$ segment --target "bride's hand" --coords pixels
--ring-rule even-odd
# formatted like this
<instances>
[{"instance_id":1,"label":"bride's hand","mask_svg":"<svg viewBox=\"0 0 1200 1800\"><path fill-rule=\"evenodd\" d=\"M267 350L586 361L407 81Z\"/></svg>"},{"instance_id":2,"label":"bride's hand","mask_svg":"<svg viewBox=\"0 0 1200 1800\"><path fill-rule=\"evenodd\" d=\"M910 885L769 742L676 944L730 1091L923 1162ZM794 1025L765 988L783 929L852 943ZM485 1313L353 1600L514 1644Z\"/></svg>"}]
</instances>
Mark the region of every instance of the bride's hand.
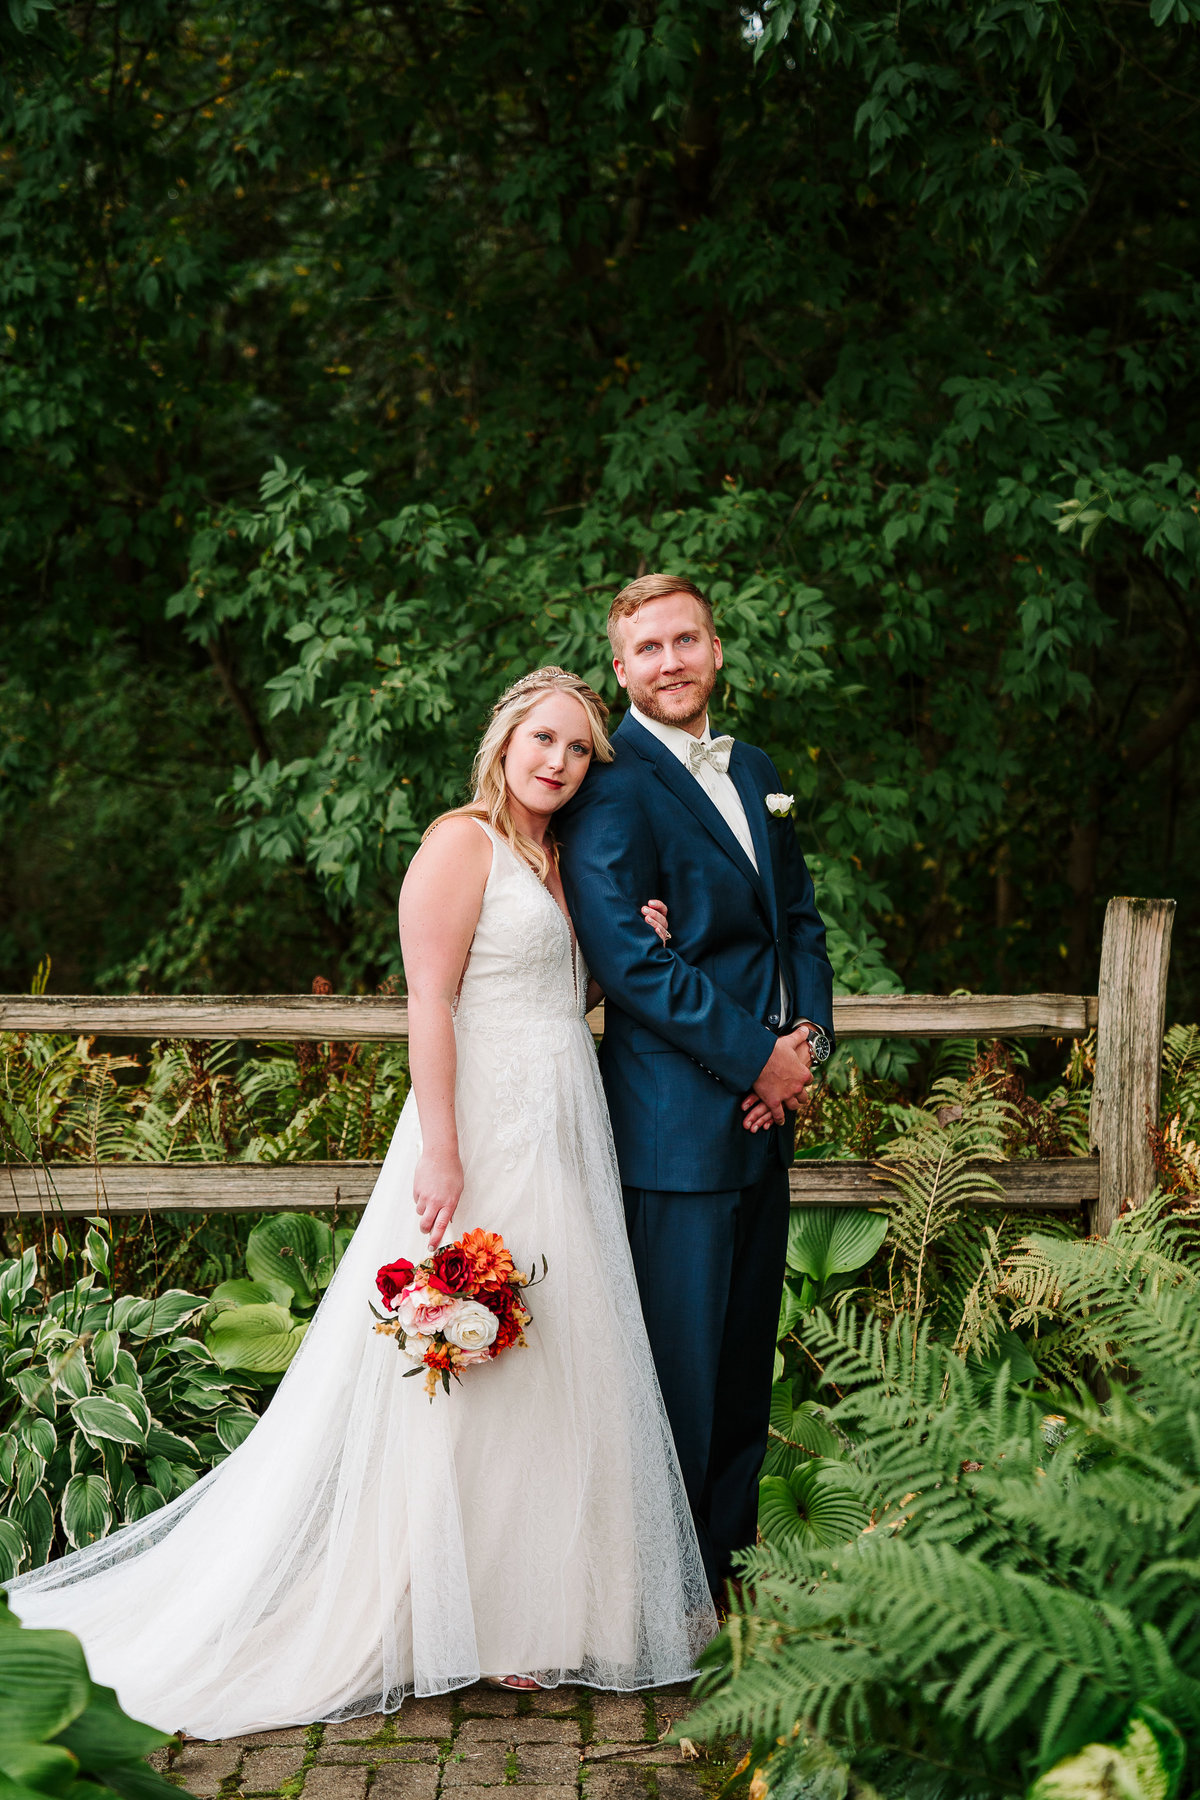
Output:
<instances>
[{"instance_id":1,"label":"bride's hand","mask_svg":"<svg viewBox=\"0 0 1200 1800\"><path fill-rule=\"evenodd\" d=\"M457 1153L425 1151L419 1158L414 1176L413 1193L419 1224L428 1237L430 1252L438 1249L451 1223L463 1189L464 1179L461 1161Z\"/></svg>"},{"instance_id":2,"label":"bride's hand","mask_svg":"<svg viewBox=\"0 0 1200 1800\"><path fill-rule=\"evenodd\" d=\"M743 1128L755 1134L764 1127L773 1124L773 1116L770 1108L753 1091L742 1100L743 1118Z\"/></svg>"},{"instance_id":3,"label":"bride's hand","mask_svg":"<svg viewBox=\"0 0 1200 1800\"><path fill-rule=\"evenodd\" d=\"M657 899L651 899L641 909L642 916L657 934L664 945L668 942L671 936L667 922L668 909L665 903Z\"/></svg>"}]
</instances>

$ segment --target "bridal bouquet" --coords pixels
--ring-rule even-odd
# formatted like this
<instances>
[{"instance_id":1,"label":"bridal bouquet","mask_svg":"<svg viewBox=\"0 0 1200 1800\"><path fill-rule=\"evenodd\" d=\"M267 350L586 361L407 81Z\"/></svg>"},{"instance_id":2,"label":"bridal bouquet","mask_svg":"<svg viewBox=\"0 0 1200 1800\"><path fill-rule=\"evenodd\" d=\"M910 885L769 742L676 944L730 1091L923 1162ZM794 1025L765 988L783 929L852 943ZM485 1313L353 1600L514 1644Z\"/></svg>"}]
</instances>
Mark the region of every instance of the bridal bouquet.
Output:
<instances>
[{"instance_id":1,"label":"bridal bouquet","mask_svg":"<svg viewBox=\"0 0 1200 1800\"><path fill-rule=\"evenodd\" d=\"M532 1318L520 1291L531 1284L531 1277L517 1270L500 1234L474 1229L416 1265L404 1258L379 1269L376 1280L386 1313L370 1308L378 1321L375 1332L395 1337L400 1352L415 1364L409 1375L426 1371L426 1389L432 1399L439 1379L448 1393L451 1376L459 1380L462 1369L491 1360L513 1344L525 1345L524 1330Z\"/></svg>"}]
</instances>

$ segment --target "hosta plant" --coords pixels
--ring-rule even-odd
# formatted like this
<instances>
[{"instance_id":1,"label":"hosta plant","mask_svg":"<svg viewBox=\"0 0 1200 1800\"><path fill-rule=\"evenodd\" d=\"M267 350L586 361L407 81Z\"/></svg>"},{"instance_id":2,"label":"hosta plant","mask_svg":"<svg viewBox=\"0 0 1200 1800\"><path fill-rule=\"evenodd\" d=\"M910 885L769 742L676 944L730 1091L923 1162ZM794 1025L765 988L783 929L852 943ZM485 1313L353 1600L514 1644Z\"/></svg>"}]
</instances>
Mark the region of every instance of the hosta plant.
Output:
<instances>
[{"instance_id":1,"label":"hosta plant","mask_svg":"<svg viewBox=\"0 0 1200 1800\"><path fill-rule=\"evenodd\" d=\"M781 1349L771 1396L770 1436L759 1489L759 1530L764 1540L773 1544L805 1538L815 1544L839 1543L862 1524L863 1513L840 1465L841 1443L824 1418L824 1407L799 1391L805 1384ZM787 1267L778 1332L787 1350L800 1317L849 1286L855 1273L869 1263L882 1244L889 1224L886 1213L821 1205L796 1209L789 1222Z\"/></svg>"},{"instance_id":2,"label":"hosta plant","mask_svg":"<svg viewBox=\"0 0 1200 1800\"><path fill-rule=\"evenodd\" d=\"M193 1333L209 1303L205 1297L173 1289L152 1299L114 1295L109 1284L111 1245L105 1225L97 1221L86 1240L87 1273L66 1281L67 1245L59 1233L52 1240L59 1255L59 1288L32 1248L0 1265L0 1579L45 1562L51 1554L92 1542L122 1523L142 1518L182 1492L240 1443L256 1421L250 1401Z\"/></svg>"},{"instance_id":3,"label":"hosta plant","mask_svg":"<svg viewBox=\"0 0 1200 1800\"><path fill-rule=\"evenodd\" d=\"M170 1800L180 1792L145 1764L146 1755L172 1741L169 1736L124 1714L113 1690L91 1681L81 1643L69 1632L23 1628L0 1595L0 1792L9 1800L130 1800Z\"/></svg>"},{"instance_id":4,"label":"hosta plant","mask_svg":"<svg viewBox=\"0 0 1200 1800\"><path fill-rule=\"evenodd\" d=\"M347 1226L334 1229L311 1215L280 1213L263 1218L250 1232L246 1250L247 1277L221 1283L210 1296L216 1310L206 1335L207 1346L222 1369L239 1369L267 1379L282 1375L294 1357L323 1291L327 1287L352 1232Z\"/></svg>"}]
</instances>

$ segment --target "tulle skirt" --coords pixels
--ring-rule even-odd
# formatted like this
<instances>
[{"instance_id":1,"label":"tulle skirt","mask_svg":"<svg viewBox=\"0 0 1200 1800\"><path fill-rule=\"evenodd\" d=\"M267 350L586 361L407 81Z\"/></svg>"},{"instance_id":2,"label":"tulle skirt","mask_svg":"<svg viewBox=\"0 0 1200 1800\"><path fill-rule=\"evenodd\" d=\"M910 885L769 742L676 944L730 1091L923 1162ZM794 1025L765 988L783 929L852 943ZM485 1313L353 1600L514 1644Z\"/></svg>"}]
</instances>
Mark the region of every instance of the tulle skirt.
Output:
<instances>
[{"instance_id":1,"label":"tulle skirt","mask_svg":"<svg viewBox=\"0 0 1200 1800\"><path fill-rule=\"evenodd\" d=\"M94 1678L113 1687L131 1715L205 1738L397 1709L406 1694L442 1694L491 1672L625 1690L683 1680L717 1627L646 1339L625 1232L616 1166L591 1036L575 1016L523 1029L519 1057L501 1027L459 1028L457 1102L466 1186L449 1236L477 1227L502 1233L520 1268L547 1260L548 1276L531 1291L529 1338L430 1398L391 1338L375 1334L369 1309L380 1264L427 1253L411 1201L421 1133L413 1099L405 1106L371 1201L292 1365L259 1423L234 1453L170 1506L8 1586L14 1611L27 1625L65 1627L81 1637Z\"/></svg>"}]
</instances>

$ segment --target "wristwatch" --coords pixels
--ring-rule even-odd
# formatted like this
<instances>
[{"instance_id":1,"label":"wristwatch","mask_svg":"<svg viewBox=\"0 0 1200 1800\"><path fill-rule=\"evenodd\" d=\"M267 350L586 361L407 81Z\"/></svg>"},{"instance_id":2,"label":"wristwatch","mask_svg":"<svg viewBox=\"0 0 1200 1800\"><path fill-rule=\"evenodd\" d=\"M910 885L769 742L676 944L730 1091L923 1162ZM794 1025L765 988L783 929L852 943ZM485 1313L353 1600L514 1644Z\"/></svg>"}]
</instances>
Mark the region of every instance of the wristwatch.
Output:
<instances>
[{"instance_id":1,"label":"wristwatch","mask_svg":"<svg viewBox=\"0 0 1200 1800\"><path fill-rule=\"evenodd\" d=\"M810 1059L812 1067L819 1067L829 1059L832 1049L829 1037L821 1027L809 1020L799 1020L798 1025L802 1024L807 1027L809 1035L807 1040L810 1048Z\"/></svg>"}]
</instances>

